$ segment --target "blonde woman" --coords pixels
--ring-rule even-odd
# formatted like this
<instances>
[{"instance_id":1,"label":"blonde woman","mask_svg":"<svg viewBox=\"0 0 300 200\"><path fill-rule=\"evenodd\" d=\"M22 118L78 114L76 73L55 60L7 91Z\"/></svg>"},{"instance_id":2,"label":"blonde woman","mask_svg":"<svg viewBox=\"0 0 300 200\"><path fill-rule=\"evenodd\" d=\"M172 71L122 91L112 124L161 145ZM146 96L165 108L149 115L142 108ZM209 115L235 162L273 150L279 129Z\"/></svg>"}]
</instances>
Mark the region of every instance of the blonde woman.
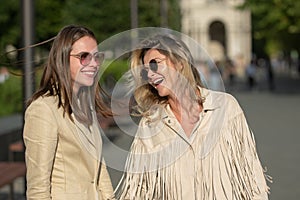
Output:
<instances>
[{"instance_id":1,"label":"blonde woman","mask_svg":"<svg viewBox=\"0 0 300 200\"><path fill-rule=\"evenodd\" d=\"M264 172L257 154L255 144L252 133L248 126L243 112L235 98L227 93L213 91L205 88L202 83L189 50L183 42L172 35L165 34L152 37L143 41L133 53L131 59L131 68L133 76L138 86L135 91L134 97L137 104L136 109L142 117L127 160L125 171L121 186L120 199L143 199L190 200L194 199L209 200L239 200L268 199L268 187L265 179Z\"/></svg>"}]
</instances>

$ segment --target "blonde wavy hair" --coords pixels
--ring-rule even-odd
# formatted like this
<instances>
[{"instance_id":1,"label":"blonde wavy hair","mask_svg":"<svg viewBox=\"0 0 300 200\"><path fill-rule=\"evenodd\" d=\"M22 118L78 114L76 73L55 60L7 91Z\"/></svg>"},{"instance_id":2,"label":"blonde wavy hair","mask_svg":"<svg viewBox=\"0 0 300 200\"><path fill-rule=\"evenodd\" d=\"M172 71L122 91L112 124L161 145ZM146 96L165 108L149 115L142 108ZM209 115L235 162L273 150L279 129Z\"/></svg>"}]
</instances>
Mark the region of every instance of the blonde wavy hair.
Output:
<instances>
[{"instance_id":1,"label":"blonde wavy hair","mask_svg":"<svg viewBox=\"0 0 300 200\"><path fill-rule=\"evenodd\" d=\"M137 104L136 109L140 113L146 113L150 111L155 105L162 105L167 104L167 97L161 97L153 86L146 82L142 80L140 72L143 67L144 63L144 57L147 52L151 49L156 49L162 54L166 56L174 65L181 78L179 83L182 90L184 88L188 89L187 95L189 94L190 99L197 101L201 104L203 100L202 97L196 94L199 86L204 87L199 74L197 70L194 65L194 61L190 51L185 43L181 40L172 35L168 34L159 34L145 40L141 42L137 48L132 52L131 59L131 69L134 80L138 87L136 89L134 93L134 97Z\"/></svg>"}]
</instances>

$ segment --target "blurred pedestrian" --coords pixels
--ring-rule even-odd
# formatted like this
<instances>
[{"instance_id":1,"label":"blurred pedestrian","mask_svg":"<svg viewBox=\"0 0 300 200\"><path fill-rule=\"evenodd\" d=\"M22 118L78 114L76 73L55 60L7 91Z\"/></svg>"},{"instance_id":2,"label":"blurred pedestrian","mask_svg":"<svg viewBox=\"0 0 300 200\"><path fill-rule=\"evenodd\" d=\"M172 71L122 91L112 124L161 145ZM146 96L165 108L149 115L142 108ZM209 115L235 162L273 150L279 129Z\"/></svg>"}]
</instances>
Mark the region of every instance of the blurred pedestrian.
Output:
<instances>
[{"instance_id":1,"label":"blurred pedestrian","mask_svg":"<svg viewBox=\"0 0 300 200\"><path fill-rule=\"evenodd\" d=\"M255 87L256 83L256 76L257 66L255 62L256 61L252 59L248 65L247 64L246 70L246 74L248 86L249 90L251 90Z\"/></svg>"},{"instance_id":2,"label":"blurred pedestrian","mask_svg":"<svg viewBox=\"0 0 300 200\"><path fill-rule=\"evenodd\" d=\"M229 58L228 57L225 61L225 64L224 64L227 75L229 79L229 85L230 89L233 89L236 79L236 68L234 62Z\"/></svg>"},{"instance_id":3,"label":"blurred pedestrian","mask_svg":"<svg viewBox=\"0 0 300 200\"><path fill-rule=\"evenodd\" d=\"M272 67L269 57L266 57L265 61L266 69L266 73L268 85L268 87L270 91L274 91L275 88L274 77L273 67Z\"/></svg>"},{"instance_id":4,"label":"blurred pedestrian","mask_svg":"<svg viewBox=\"0 0 300 200\"><path fill-rule=\"evenodd\" d=\"M9 72L7 68L5 67L1 67L0 70L0 83L4 83L9 77Z\"/></svg>"},{"instance_id":5,"label":"blurred pedestrian","mask_svg":"<svg viewBox=\"0 0 300 200\"><path fill-rule=\"evenodd\" d=\"M28 107L25 114L25 121L23 137L26 148L27 184L27 200L35 199L40 200L44 199L89 200L113 199L114 197L110 178L101 154L102 148L102 142L96 114L100 113L105 116L110 116L111 112L104 103L101 97L102 89L98 83L98 70L104 58L103 54L98 51L96 37L92 31L82 26L69 25L65 27L59 32L54 41L44 70L39 89L28 102Z\"/></svg>"}]
</instances>

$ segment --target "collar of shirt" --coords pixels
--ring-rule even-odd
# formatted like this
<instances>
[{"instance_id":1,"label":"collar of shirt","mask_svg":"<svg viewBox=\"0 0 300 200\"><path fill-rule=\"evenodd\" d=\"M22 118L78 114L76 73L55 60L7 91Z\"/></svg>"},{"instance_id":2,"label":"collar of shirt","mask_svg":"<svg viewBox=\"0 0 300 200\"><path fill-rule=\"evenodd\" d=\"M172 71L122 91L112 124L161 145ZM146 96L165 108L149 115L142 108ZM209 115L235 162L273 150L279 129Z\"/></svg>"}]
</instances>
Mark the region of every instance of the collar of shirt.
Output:
<instances>
[{"instance_id":1,"label":"collar of shirt","mask_svg":"<svg viewBox=\"0 0 300 200\"><path fill-rule=\"evenodd\" d=\"M198 87L200 91L201 95L203 99L203 112L205 113L209 111L212 111L218 108L220 105L219 101L216 101L213 99L211 91L205 88ZM167 103L165 112L163 112L161 116L162 116L163 121L167 123L171 123L169 121L169 117L174 118L176 118L175 117L172 112L170 107ZM202 113L201 111L200 115Z\"/></svg>"},{"instance_id":2,"label":"collar of shirt","mask_svg":"<svg viewBox=\"0 0 300 200\"><path fill-rule=\"evenodd\" d=\"M219 103L218 101L214 101L212 96L212 92L208 89L199 87L199 90L203 99L203 111L199 113L199 118L200 120L196 123L194 128L190 137L187 137L184 131L176 119L176 118L172 112L169 104L168 103L162 113L161 117L162 121L183 139L187 142L189 143L193 140L195 131L199 126L204 116L207 112L213 111L219 107Z\"/></svg>"}]
</instances>

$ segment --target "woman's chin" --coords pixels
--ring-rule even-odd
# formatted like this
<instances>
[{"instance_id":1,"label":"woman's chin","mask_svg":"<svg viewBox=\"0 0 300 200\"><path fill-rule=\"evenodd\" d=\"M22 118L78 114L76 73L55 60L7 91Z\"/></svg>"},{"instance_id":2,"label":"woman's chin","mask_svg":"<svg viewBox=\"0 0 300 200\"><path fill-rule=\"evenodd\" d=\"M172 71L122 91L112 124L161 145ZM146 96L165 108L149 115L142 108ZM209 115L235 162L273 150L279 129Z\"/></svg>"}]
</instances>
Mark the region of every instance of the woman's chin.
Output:
<instances>
[{"instance_id":1,"label":"woman's chin","mask_svg":"<svg viewBox=\"0 0 300 200\"><path fill-rule=\"evenodd\" d=\"M161 85L158 85L155 87L159 95L159 96L164 97L169 95L170 94L169 90Z\"/></svg>"}]
</instances>

